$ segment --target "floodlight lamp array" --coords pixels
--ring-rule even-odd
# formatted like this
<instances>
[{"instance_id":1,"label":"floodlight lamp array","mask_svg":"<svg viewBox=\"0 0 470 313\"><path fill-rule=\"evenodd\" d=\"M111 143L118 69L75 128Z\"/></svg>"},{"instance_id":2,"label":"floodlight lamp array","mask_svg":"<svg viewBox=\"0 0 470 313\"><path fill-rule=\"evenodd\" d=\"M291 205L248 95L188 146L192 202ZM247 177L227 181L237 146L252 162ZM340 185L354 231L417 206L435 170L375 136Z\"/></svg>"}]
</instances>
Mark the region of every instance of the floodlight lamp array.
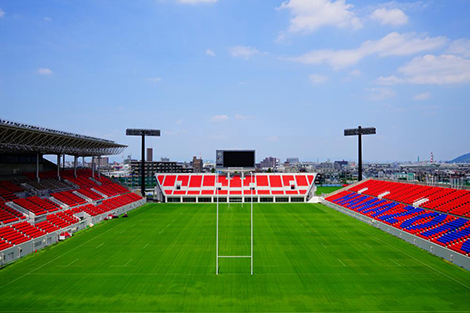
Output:
<instances>
[{"instance_id":1,"label":"floodlight lamp array","mask_svg":"<svg viewBox=\"0 0 470 313\"><path fill-rule=\"evenodd\" d=\"M345 129L344 131L344 135L346 136L365 135L376 134L376 128L372 127L367 128L363 128L359 127L360 128L350 129Z\"/></svg>"},{"instance_id":2,"label":"floodlight lamp array","mask_svg":"<svg viewBox=\"0 0 470 313\"><path fill-rule=\"evenodd\" d=\"M129 136L159 136L161 135L161 131L160 130L152 129L126 129L126 135Z\"/></svg>"}]
</instances>

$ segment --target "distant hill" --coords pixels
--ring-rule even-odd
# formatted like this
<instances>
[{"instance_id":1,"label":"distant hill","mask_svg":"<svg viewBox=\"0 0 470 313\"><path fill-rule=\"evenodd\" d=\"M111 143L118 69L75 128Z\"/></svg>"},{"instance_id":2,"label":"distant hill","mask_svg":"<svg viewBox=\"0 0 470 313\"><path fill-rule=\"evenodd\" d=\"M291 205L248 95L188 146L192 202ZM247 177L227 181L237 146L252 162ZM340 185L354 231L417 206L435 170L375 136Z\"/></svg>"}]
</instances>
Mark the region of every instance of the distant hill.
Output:
<instances>
[{"instance_id":1,"label":"distant hill","mask_svg":"<svg viewBox=\"0 0 470 313\"><path fill-rule=\"evenodd\" d=\"M462 155L450 161L450 163L470 163L470 153L469 153Z\"/></svg>"}]
</instances>

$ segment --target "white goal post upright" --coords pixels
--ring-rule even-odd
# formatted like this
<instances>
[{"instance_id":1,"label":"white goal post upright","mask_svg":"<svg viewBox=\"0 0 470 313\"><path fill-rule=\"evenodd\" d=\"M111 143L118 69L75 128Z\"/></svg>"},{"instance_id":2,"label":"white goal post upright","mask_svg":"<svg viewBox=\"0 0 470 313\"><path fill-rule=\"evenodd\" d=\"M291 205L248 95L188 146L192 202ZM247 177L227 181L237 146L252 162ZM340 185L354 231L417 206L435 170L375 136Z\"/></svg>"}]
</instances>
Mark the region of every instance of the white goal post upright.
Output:
<instances>
[{"instance_id":1,"label":"white goal post upright","mask_svg":"<svg viewBox=\"0 0 470 313\"><path fill-rule=\"evenodd\" d=\"M216 171L215 181L216 201L217 212L216 223L216 275L218 275L218 269L219 249L218 238L219 228L218 224L219 222L219 208L218 189L218 174Z\"/></svg>"},{"instance_id":2,"label":"white goal post upright","mask_svg":"<svg viewBox=\"0 0 470 313\"><path fill-rule=\"evenodd\" d=\"M250 217L251 223L250 230L251 228L250 235L250 240L251 252L249 256L229 256L225 255L223 256L219 255L219 191L218 174L216 171L216 179L215 183L216 193L216 206L217 210L216 223L216 275L219 275L219 258L250 258L251 261L250 266L250 272L253 276L253 193L255 192L255 188L256 184L252 182L254 177L256 182L256 175L250 172L250 184L249 184L251 196L251 208ZM228 189L227 194L227 202L230 203L230 199L229 197L230 193ZM243 206L243 193L242 195L242 208Z\"/></svg>"},{"instance_id":3,"label":"white goal post upright","mask_svg":"<svg viewBox=\"0 0 470 313\"><path fill-rule=\"evenodd\" d=\"M250 182L251 203L251 275L253 275L253 194L255 190L256 182L256 174L255 176L255 180L254 184ZM251 175L250 181L252 181L253 177L253 173L251 173L250 177ZM253 184L253 189L252 186L251 186Z\"/></svg>"}]
</instances>

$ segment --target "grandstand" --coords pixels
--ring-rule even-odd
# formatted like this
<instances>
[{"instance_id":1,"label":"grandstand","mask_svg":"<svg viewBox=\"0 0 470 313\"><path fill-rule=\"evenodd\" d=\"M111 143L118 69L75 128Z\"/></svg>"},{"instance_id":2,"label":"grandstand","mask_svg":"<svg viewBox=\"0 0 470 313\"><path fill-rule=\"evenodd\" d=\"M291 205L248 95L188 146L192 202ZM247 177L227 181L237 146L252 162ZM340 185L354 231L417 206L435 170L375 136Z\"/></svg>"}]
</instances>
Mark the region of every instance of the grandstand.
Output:
<instances>
[{"instance_id":1,"label":"grandstand","mask_svg":"<svg viewBox=\"0 0 470 313\"><path fill-rule=\"evenodd\" d=\"M417 239L424 239L428 244L423 247L431 252L438 253L434 250L439 250L439 255L455 262L455 252L468 257L458 259L458 264L470 270L470 262L468 258L470 254L470 191L412 184L408 183L384 181L369 179L339 191L325 198L325 204L332 204L360 214L384 225L390 231L390 226L398 230L397 234L402 238L405 232L414 236L408 237L415 245ZM440 249L437 245L445 247L448 251Z\"/></svg>"},{"instance_id":2,"label":"grandstand","mask_svg":"<svg viewBox=\"0 0 470 313\"><path fill-rule=\"evenodd\" d=\"M157 196L161 201L168 202L216 202L218 197L218 202L306 202L313 197L315 192L314 185L316 174L312 173L280 174L279 173L267 174L261 174L235 175L230 176L213 174L156 174L157 182L156 192Z\"/></svg>"},{"instance_id":3,"label":"grandstand","mask_svg":"<svg viewBox=\"0 0 470 313\"><path fill-rule=\"evenodd\" d=\"M30 253L57 242L63 234L71 235L77 231L100 222L109 215L121 214L142 205L146 200L114 181L95 172L95 166L90 169L77 169L77 158L88 156L99 157L106 154L120 153L126 146L105 140L23 124L0 120L0 142L1 156L11 161L2 165L2 175L0 175L0 265L12 262ZM75 158L75 167L71 170L61 170L60 159L65 154L72 154ZM57 154L56 170L40 171L51 165L43 158L43 154ZM19 167L26 172L18 171ZM34 160L29 162L23 160Z\"/></svg>"}]
</instances>

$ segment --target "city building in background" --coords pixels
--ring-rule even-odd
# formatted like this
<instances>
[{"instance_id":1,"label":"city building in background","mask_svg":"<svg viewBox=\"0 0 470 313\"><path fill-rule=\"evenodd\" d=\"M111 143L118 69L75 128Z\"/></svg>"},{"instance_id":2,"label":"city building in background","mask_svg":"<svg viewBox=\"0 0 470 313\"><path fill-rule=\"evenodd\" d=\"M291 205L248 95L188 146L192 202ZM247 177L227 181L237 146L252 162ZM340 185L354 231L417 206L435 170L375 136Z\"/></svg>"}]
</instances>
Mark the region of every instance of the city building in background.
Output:
<instances>
[{"instance_id":1,"label":"city building in background","mask_svg":"<svg viewBox=\"0 0 470 313\"><path fill-rule=\"evenodd\" d=\"M199 159L195 156L193 156L192 165L194 174L195 173L202 173L203 171L203 162L202 158L199 158Z\"/></svg>"},{"instance_id":2,"label":"city building in background","mask_svg":"<svg viewBox=\"0 0 470 313\"><path fill-rule=\"evenodd\" d=\"M288 158L286 159L286 163L292 164L291 165L300 163L299 158L298 158L290 157L292 158Z\"/></svg>"},{"instance_id":3,"label":"city building in background","mask_svg":"<svg viewBox=\"0 0 470 313\"><path fill-rule=\"evenodd\" d=\"M259 167L262 169L270 169L274 170L279 162L278 159L271 156L265 158L260 162Z\"/></svg>"},{"instance_id":4,"label":"city building in background","mask_svg":"<svg viewBox=\"0 0 470 313\"><path fill-rule=\"evenodd\" d=\"M148 162L148 160L145 164L145 168L146 176L149 177L154 176L155 173L193 173L193 168L177 162L166 162L154 161ZM141 170L141 165L140 161L131 161L131 172L133 176L140 176Z\"/></svg>"},{"instance_id":5,"label":"city building in background","mask_svg":"<svg viewBox=\"0 0 470 313\"><path fill-rule=\"evenodd\" d=\"M470 154L448 162L436 161L434 155L432 159L424 160L420 158L413 162L375 162L365 161L363 167L363 179L372 178L378 178L386 180L415 182L436 186L452 185L455 189L464 186L470 186ZM289 157L282 164L278 158L270 156L264 158L261 162L256 164L256 172L296 173L317 173L322 175L322 183L337 185L353 183L358 177L356 161L347 160L305 161L301 161L296 157ZM173 162L167 157L161 157L159 161L149 161L145 162L146 170L146 177L148 188L156 185L154 173L206 173L215 172L215 163L212 159L204 161L201 157L193 156L189 161ZM109 159L104 157L99 161L95 160L96 164L100 163L100 170L112 177L119 177L120 181L130 186L137 186L140 178L140 162L129 155L120 162L109 163ZM65 168L72 167L73 162L65 162ZM151 158L151 153L147 150L147 159ZM90 168L91 164L88 161L85 166Z\"/></svg>"}]
</instances>

